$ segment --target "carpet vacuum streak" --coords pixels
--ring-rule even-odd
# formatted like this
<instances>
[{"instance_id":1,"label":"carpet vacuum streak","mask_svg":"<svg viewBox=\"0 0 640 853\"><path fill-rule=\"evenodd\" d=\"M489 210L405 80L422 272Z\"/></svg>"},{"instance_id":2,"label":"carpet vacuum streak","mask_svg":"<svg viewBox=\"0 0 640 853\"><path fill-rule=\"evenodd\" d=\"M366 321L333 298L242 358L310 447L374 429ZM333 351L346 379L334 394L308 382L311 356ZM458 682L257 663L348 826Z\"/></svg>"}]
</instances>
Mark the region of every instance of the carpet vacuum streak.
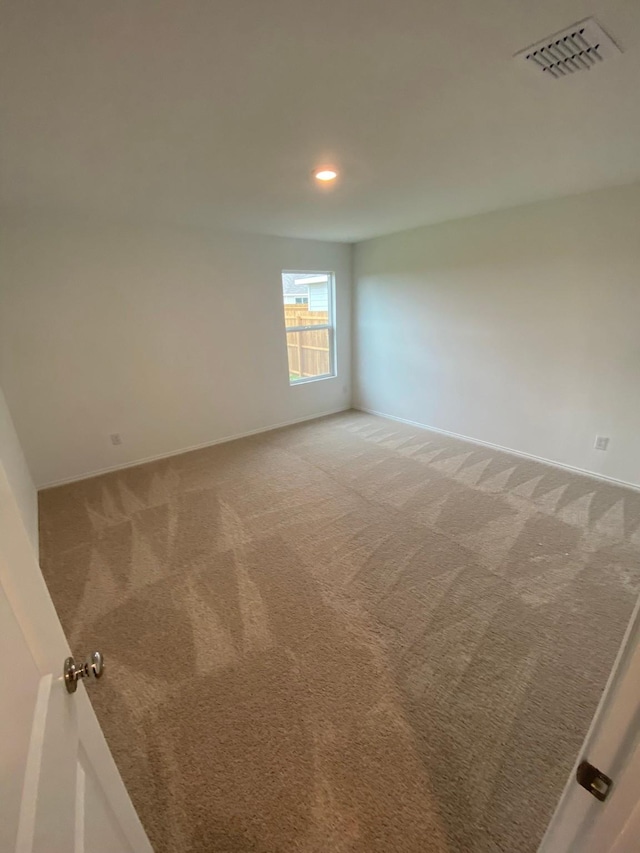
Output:
<instances>
[{"instance_id":1,"label":"carpet vacuum streak","mask_svg":"<svg viewBox=\"0 0 640 853\"><path fill-rule=\"evenodd\" d=\"M43 491L40 495L42 568L75 655L100 647L109 668L90 696L114 756L156 853L532 853L536 850L589 725L638 594L640 573L640 493L484 447L353 411Z\"/></svg>"}]
</instances>

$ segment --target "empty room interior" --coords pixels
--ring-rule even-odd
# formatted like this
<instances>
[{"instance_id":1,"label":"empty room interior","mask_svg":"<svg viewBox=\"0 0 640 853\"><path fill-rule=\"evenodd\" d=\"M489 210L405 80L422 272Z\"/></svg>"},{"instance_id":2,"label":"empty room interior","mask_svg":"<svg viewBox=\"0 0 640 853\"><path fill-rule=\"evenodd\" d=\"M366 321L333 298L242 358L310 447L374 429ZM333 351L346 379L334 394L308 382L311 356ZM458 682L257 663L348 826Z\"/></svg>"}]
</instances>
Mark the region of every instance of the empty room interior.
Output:
<instances>
[{"instance_id":1,"label":"empty room interior","mask_svg":"<svg viewBox=\"0 0 640 853\"><path fill-rule=\"evenodd\" d=\"M636 0L332 0L95 2L6 0L0 13L2 142L0 206L0 596L3 689L0 848L9 852L96 853L632 853L640 849L640 809L624 782L638 765L640 704L620 723L622 662L636 655L634 611L640 588L640 5Z\"/></svg>"}]
</instances>

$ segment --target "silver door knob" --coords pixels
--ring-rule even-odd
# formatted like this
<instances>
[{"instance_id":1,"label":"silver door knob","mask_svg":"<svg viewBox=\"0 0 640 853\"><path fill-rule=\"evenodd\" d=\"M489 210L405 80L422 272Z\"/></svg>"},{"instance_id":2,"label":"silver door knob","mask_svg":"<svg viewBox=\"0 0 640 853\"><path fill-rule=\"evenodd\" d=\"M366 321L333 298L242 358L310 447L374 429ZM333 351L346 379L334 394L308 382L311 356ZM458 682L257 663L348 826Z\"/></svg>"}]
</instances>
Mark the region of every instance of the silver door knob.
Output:
<instances>
[{"instance_id":1,"label":"silver door knob","mask_svg":"<svg viewBox=\"0 0 640 853\"><path fill-rule=\"evenodd\" d=\"M73 657L68 657L65 661L63 671L65 684L66 688L69 693L74 693L77 688L78 681L85 678L94 679L98 679L103 675L104 669L104 660L102 655L99 651L95 651L90 656L88 660L81 665L77 666Z\"/></svg>"}]
</instances>

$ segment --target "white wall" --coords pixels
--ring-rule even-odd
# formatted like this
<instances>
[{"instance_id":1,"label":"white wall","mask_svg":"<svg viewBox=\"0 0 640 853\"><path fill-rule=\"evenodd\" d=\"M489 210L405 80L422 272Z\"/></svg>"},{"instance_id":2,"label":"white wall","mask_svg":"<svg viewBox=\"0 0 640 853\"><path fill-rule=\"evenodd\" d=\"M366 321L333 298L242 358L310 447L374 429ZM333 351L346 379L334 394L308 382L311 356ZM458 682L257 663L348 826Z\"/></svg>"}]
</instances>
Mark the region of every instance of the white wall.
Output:
<instances>
[{"instance_id":1,"label":"white wall","mask_svg":"<svg viewBox=\"0 0 640 853\"><path fill-rule=\"evenodd\" d=\"M39 486L273 425L348 407L351 399L350 336L350 246L338 244L243 235L214 234L163 227L133 227L61 217L15 218L3 221L2 282L0 292L0 378L35 481ZM338 378L289 387L282 301L281 269L336 271ZM111 446L109 433L122 433L122 446Z\"/></svg>"},{"instance_id":2,"label":"white wall","mask_svg":"<svg viewBox=\"0 0 640 853\"><path fill-rule=\"evenodd\" d=\"M23 519L27 533L37 555L39 551L38 544L38 523L37 494L3 393L0 388L0 462L5 470L6 476Z\"/></svg>"},{"instance_id":3,"label":"white wall","mask_svg":"<svg viewBox=\"0 0 640 853\"><path fill-rule=\"evenodd\" d=\"M502 211L401 233L358 244L355 251L354 394L357 405L640 485L640 184ZM595 434L611 436L610 449L605 453L593 450Z\"/></svg>"}]
</instances>

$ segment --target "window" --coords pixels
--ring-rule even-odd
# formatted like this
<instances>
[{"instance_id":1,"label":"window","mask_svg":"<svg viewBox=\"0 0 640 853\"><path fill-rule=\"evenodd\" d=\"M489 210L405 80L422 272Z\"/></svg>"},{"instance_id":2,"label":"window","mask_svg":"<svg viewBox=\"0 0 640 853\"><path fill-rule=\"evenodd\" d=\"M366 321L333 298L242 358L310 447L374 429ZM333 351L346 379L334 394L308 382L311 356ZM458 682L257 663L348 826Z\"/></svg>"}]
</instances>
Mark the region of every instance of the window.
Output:
<instances>
[{"instance_id":1,"label":"window","mask_svg":"<svg viewBox=\"0 0 640 853\"><path fill-rule=\"evenodd\" d=\"M334 274L329 272L292 272L286 271L282 273L283 297L290 385L335 376L335 334L334 294L335 288Z\"/></svg>"}]
</instances>

